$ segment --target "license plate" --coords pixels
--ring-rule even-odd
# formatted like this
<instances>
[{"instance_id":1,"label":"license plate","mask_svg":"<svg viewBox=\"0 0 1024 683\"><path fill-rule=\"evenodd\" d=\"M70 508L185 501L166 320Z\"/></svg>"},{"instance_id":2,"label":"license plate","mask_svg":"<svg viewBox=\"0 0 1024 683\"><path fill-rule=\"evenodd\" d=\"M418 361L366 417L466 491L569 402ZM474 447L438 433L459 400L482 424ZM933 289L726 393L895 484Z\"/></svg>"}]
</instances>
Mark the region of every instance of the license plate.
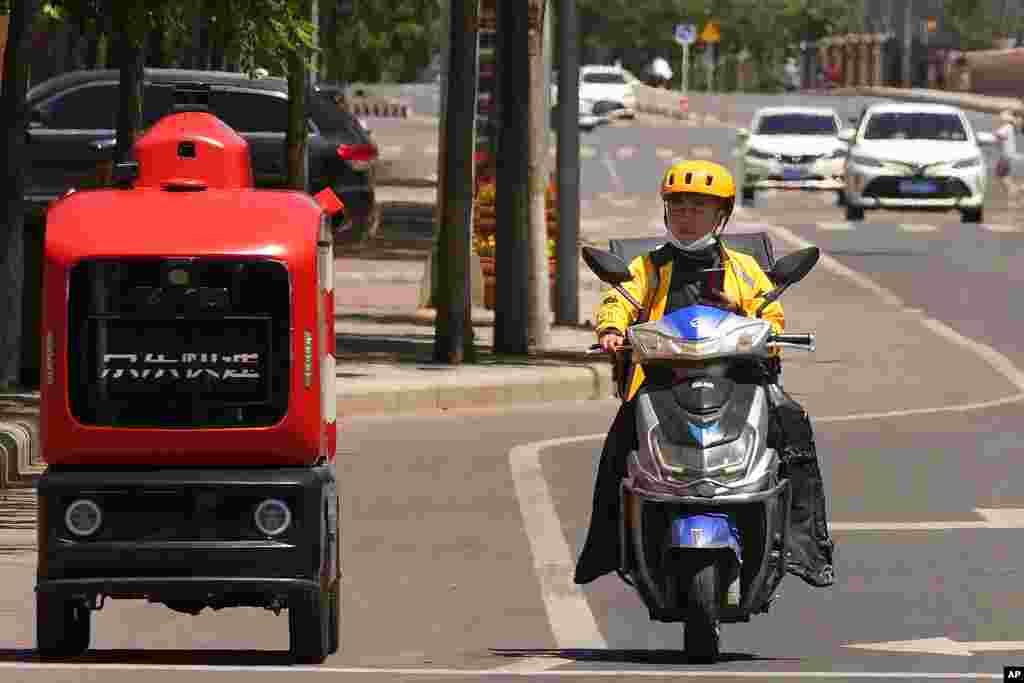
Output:
<instances>
[{"instance_id":1,"label":"license plate","mask_svg":"<svg viewBox=\"0 0 1024 683\"><path fill-rule=\"evenodd\" d=\"M804 173L803 169L799 168L783 168L783 180L799 180L804 178Z\"/></svg>"},{"instance_id":2,"label":"license plate","mask_svg":"<svg viewBox=\"0 0 1024 683\"><path fill-rule=\"evenodd\" d=\"M926 181L899 181L899 192L909 194L929 194L937 192L938 188L936 182Z\"/></svg>"}]
</instances>

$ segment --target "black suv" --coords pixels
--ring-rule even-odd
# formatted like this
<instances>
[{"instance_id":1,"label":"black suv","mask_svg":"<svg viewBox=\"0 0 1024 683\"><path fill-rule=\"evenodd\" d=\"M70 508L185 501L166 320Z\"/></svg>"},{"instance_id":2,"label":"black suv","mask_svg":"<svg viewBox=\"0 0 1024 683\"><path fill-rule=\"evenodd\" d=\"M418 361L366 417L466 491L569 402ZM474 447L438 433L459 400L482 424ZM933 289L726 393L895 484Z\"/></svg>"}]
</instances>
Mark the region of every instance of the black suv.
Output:
<instances>
[{"instance_id":1,"label":"black suv","mask_svg":"<svg viewBox=\"0 0 1024 683\"><path fill-rule=\"evenodd\" d=\"M115 136L119 97L119 72L115 70L91 70L66 73L43 82L28 91L27 102L30 113L26 198L35 204L46 204L69 189L89 186L101 156L107 154ZM143 108L143 130L172 109L176 84L201 82L210 86L210 110L247 140L252 156L254 178L258 187L283 187L286 177L287 81L281 78L253 78L241 73L170 69L146 69L144 73ZM356 118L336 104L337 87L313 86L307 97L309 188L312 194L330 185L345 203L355 235L363 235L375 227L380 215L375 198L375 173L379 150Z\"/></svg>"}]
</instances>

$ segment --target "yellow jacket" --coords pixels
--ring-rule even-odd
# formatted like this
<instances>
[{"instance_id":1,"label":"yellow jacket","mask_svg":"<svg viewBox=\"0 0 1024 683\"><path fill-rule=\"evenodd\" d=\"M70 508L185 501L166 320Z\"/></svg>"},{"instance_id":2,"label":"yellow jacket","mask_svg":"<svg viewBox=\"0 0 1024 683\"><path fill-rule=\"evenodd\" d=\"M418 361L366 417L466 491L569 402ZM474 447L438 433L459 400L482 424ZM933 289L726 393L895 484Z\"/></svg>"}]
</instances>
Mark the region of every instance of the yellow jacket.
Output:
<instances>
[{"instance_id":1,"label":"yellow jacket","mask_svg":"<svg viewBox=\"0 0 1024 683\"><path fill-rule=\"evenodd\" d=\"M763 301L762 297L776 287L752 256L723 247L724 291L738 301L744 314L752 318ZM649 283L653 285L655 265L650 252L633 259L628 267L634 278L621 286L650 311L649 321L660 319L664 315L672 276L673 261L669 261L659 269L657 292L649 292ZM604 295L595 315L597 337L610 328L624 332L628 326L636 321L639 311L614 289L608 289ZM774 333L784 332L784 314L781 302L775 301L766 307L761 318L770 322ZM624 400L631 400L644 380L642 368L637 367Z\"/></svg>"}]
</instances>

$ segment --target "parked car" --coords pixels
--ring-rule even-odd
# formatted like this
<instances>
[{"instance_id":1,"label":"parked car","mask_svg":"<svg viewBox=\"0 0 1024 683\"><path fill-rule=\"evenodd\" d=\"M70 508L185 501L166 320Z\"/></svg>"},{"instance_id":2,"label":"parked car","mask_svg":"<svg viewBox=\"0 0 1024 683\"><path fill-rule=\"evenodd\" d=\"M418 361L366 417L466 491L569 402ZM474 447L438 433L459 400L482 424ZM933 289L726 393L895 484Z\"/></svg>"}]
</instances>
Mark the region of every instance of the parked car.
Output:
<instances>
[{"instance_id":1,"label":"parked car","mask_svg":"<svg viewBox=\"0 0 1024 683\"><path fill-rule=\"evenodd\" d=\"M750 128L741 128L737 131L743 170L741 176L743 201L750 202L754 201L758 188L842 191L843 185L844 161L847 145L838 138L842 127L841 119L834 109L823 107L789 106L785 107L764 107L756 111Z\"/></svg>"},{"instance_id":2,"label":"parked car","mask_svg":"<svg viewBox=\"0 0 1024 683\"><path fill-rule=\"evenodd\" d=\"M107 155L115 140L119 90L118 70L92 70L67 73L38 84L27 93L27 104L30 112L26 195L31 202L45 204L71 189L88 186L103 155ZM214 113L248 141L256 187L283 187L287 173L285 137L287 126L287 80L280 78L253 78L241 73L170 69L146 69L144 73L142 125L145 130L171 109L175 84L200 81L211 86L210 107ZM309 156L308 187L314 193L329 185L343 200L355 235L374 230L380 217L375 195L375 172L379 149L356 118L335 103L336 88L313 86L307 97L308 152Z\"/></svg>"},{"instance_id":3,"label":"parked car","mask_svg":"<svg viewBox=\"0 0 1024 683\"><path fill-rule=\"evenodd\" d=\"M840 136L851 144L846 169L846 218L852 221L863 220L866 209L916 209L959 210L963 222L981 222L987 187L987 165L979 145L994 143L994 138L991 132L974 132L967 117L959 108L947 105L903 102L871 105L864 113L857 128L844 131Z\"/></svg>"}]
</instances>

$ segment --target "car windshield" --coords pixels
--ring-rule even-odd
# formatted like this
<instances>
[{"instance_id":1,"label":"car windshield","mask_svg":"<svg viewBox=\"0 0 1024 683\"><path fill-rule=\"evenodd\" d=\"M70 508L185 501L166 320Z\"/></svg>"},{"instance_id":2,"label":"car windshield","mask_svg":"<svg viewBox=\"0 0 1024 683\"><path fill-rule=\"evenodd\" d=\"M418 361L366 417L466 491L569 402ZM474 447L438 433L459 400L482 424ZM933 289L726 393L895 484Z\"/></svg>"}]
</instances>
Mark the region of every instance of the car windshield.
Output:
<instances>
[{"instance_id":1,"label":"car windshield","mask_svg":"<svg viewBox=\"0 0 1024 683\"><path fill-rule=\"evenodd\" d=\"M944 140L965 141L967 136L959 116L951 113L894 112L885 112L872 115L866 125L864 139L875 140L906 139Z\"/></svg>"},{"instance_id":2,"label":"car windshield","mask_svg":"<svg viewBox=\"0 0 1024 683\"><path fill-rule=\"evenodd\" d=\"M604 72L595 72L582 75L582 82L586 83L609 84L626 84L624 75L620 73Z\"/></svg>"},{"instance_id":3,"label":"car windshield","mask_svg":"<svg viewBox=\"0 0 1024 683\"><path fill-rule=\"evenodd\" d=\"M838 133L835 118L827 115L791 113L765 116L760 119L755 134L762 135L834 135Z\"/></svg>"}]
</instances>

